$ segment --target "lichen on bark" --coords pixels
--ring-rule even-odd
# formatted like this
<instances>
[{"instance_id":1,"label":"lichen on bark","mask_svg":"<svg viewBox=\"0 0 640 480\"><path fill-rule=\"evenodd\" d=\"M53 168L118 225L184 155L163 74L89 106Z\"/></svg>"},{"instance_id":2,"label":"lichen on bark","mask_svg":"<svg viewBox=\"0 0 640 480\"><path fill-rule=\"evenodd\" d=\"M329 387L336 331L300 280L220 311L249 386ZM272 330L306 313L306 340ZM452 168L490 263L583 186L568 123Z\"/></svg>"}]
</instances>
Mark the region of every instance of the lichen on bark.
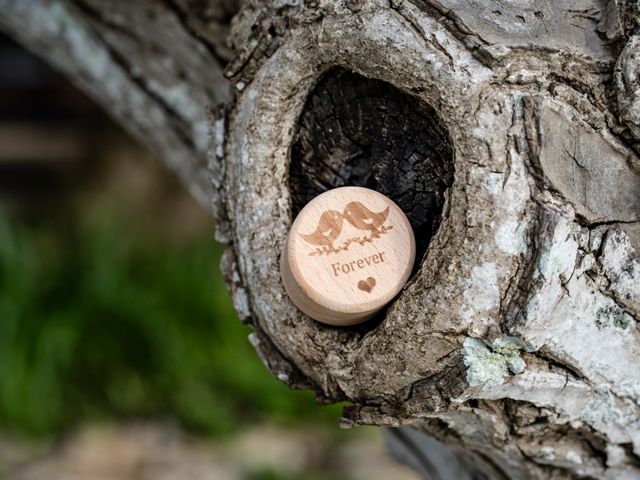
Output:
<instances>
[{"instance_id":1,"label":"lichen on bark","mask_svg":"<svg viewBox=\"0 0 640 480\"><path fill-rule=\"evenodd\" d=\"M523 351L532 351L532 346L517 338L503 335L492 342L483 341L473 338L468 338L464 341L463 348L464 364L468 367L466 377L470 386L480 386L484 390L503 384L511 374L519 374L523 372L526 365L520 354Z\"/></svg>"}]
</instances>

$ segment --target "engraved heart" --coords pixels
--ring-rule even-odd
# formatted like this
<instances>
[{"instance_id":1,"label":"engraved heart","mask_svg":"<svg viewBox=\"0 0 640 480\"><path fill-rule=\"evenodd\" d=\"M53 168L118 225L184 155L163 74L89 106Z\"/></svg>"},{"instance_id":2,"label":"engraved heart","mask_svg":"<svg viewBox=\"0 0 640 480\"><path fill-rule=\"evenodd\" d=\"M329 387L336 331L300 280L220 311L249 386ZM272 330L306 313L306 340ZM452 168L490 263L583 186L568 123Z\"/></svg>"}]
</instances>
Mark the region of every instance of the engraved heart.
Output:
<instances>
[{"instance_id":1,"label":"engraved heart","mask_svg":"<svg viewBox=\"0 0 640 480\"><path fill-rule=\"evenodd\" d=\"M370 293L376 285L376 281L374 277L369 277L365 280L361 280L357 283L357 287L361 290L366 291L364 292Z\"/></svg>"}]
</instances>

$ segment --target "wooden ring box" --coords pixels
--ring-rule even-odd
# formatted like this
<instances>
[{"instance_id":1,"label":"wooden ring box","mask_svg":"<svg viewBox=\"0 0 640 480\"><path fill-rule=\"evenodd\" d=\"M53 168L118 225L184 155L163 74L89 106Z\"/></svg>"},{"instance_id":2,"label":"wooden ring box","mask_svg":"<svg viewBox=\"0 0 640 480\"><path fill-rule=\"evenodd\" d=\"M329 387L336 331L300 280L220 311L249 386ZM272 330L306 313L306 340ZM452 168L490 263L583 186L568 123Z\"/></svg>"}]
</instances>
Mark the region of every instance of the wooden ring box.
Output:
<instances>
[{"instance_id":1,"label":"wooden ring box","mask_svg":"<svg viewBox=\"0 0 640 480\"><path fill-rule=\"evenodd\" d=\"M415 241L411 225L402 210L391 200L378 192L360 187L341 187L323 193L315 198L304 207L294 221L284 245L280 264L283 284L291 300L303 313L322 323L343 326L359 323L368 319L390 302L401 290L411 274L415 258Z\"/></svg>"}]
</instances>

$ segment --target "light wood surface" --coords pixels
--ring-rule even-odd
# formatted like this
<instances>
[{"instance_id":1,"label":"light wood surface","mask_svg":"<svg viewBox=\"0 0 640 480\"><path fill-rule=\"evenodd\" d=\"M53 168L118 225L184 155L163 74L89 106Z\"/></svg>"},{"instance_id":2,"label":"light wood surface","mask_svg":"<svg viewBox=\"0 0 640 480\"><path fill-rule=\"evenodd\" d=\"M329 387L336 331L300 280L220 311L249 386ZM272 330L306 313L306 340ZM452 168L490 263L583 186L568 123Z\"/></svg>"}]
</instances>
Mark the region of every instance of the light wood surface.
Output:
<instances>
[{"instance_id":1,"label":"light wood surface","mask_svg":"<svg viewBox=\"0 0 640 480\"><path fill-rule=\"evenodd\" d=\"M409 278L415 258L415 242L412 229L405 215L395 203L376 191L359 187L343 187L328 191L315 198L304 207L293 223L281 256L281 270L284 286L293 303L308 316L320 322L335 325L349 325L361 322L371 317L395 297Z\"/></svg>"}]
</instances>

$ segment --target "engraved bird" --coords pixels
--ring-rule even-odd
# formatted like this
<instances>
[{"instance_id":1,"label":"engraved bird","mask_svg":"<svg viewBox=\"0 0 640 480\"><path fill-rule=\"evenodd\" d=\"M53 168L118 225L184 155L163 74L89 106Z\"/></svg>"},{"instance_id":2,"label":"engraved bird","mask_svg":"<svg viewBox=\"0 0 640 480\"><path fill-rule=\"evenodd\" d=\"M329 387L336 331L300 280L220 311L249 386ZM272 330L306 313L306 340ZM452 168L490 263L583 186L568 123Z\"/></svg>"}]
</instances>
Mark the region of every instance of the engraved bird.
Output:
<instances>
[{"instance_id":1,"label":"engraved bird","mask_svg":"<svg viewBox=\"0 0 640 480\"><path fill-rule=\"evenodd\" d=\"M383 225L387 218L389 213L389 207L380 212L373 212L359 202L350 202L345 208L343 214L344 218L355 227L361 230L369 230L373 232L377 232L379 228Z\"/></svg>"},{"instance_id":2,"label":"engraved bird","mask_svg":"<svg viewBox=\"0 0 640 480\"><path fill-rule=\"evenodd\" d=\"M343 216L339 211L333 210L326 210L320 217L317 228L312 234L299 234L305 241L311 244L329 248L333 251L335 251L333 243L341 233L343 225Z\"/></svg>"}]
</instances>

